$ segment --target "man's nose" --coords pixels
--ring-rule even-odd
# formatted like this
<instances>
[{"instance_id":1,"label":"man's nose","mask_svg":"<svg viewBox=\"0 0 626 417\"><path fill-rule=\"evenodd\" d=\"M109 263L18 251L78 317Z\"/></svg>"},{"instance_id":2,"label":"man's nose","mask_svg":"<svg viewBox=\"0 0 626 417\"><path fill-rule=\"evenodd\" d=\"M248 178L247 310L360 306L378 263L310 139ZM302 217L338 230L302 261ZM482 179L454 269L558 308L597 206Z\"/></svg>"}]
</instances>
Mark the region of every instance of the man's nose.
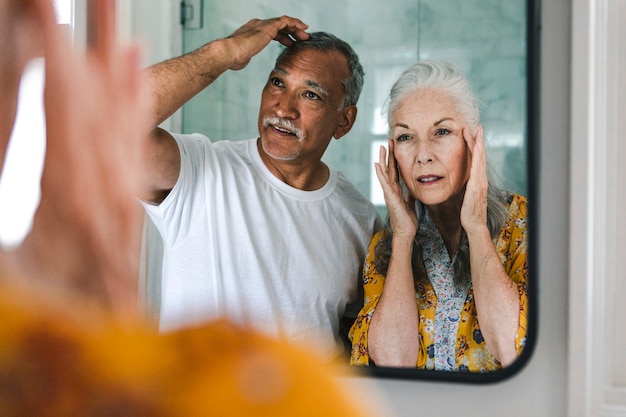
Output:
<instances>
[{"instance_id":1,"label":"man's nose","mask_svg":"<svg viewBox=\"0 0 626 417\"><path fill-rule=\"evenodd\" d=\"M274 110L277 116L281 118L292 119L297 118L298 114L297 101L291 94L283 94L278 97L275 105Z\"/></svg>"}]
</instances>

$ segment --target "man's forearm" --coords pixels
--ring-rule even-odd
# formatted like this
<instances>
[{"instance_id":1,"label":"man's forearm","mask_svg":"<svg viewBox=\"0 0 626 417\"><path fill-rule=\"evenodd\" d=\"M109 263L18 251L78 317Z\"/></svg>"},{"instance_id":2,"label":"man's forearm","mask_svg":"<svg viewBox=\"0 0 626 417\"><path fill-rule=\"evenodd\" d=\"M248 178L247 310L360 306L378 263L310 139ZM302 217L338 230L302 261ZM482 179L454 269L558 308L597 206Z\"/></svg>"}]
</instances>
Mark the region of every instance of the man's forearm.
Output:
<instances>
[{"instance_id":1,"label":"man's forearm","mask_svg":"<svg viewBox=\"0 0 626 417\"><path fill-rule=\"evenodd\" d=\"M152 126L156 127L180 108L185 103L209 85L230 67L231 63L225 48L223 40L218 40L209 43L187 54L158 63L149 67L144 70L144 75L152 101Z\"/></svg>"}]
</instances>

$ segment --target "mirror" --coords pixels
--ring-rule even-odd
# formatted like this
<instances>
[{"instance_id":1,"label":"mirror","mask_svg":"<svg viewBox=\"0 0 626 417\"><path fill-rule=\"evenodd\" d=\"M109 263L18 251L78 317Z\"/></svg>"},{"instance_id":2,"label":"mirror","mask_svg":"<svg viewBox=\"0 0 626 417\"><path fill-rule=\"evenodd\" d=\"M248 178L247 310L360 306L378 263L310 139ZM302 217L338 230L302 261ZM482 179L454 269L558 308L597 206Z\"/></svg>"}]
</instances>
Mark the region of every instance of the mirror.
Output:
<instances>
[{"instance_id":1,"label":"mirror","mask_svg":"<svg viewBox=\"0 0 626 417\"><path fill-rule=\"evenodd\" d=\"M481 114L488 156L503 180L507 190L527 196L530 204L529 283L529 322L526 346L517 360L505 369L485 374L424 371L409 369L374 367L364 368L365 372L382 377L439 379L480 382L505 378L523 366L533 349L536 324L536 246L534 239L532 216L536 201L534 184L537 179L534 148L535 133L538 129L538 59L537 24L538 2L534 0L463 2L451 0L406 0L380 1L328 0L296 4L285 0L265 1L233 0L229 2L205 0L200 17L197 13L183 33L184 52L189 52L209 40L227 36L252 17L269 17L286 14L298 17L310 25L309 31L320 30L329 31L350 43L359 55L366 74L357 120L351 132L340 140L332 141L323 160L343 172L350 181L375 204L382 216L386 218L386 209L373 167L381 143L386 143L387 129L381 110L391 85L405 68L420 59L435 59L453 62L465 73L482 105ZM185 105L182 112L182 133L202 132L213 140L251 138L257 136L257 116L261 91L280 49L279 44L274 43L260 54L242 71L225 73L216 82Z\"/></svg>"}]
</instances>

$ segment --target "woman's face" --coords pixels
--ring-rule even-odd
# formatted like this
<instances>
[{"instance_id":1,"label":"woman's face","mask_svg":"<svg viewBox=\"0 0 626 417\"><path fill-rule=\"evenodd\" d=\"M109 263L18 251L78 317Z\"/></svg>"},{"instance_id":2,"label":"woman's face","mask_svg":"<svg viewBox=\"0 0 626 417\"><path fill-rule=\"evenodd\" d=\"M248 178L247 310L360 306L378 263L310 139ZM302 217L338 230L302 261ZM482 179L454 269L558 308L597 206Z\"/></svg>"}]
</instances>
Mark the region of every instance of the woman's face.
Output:
<instances>
[{"instance_id":1,"label":"woman's face","mask_svg":"<svg viewBox=\"0 0 626 417\"><path fill-rule=\"evenodd\" d=\"M464 190L465 185L469 177L471 158L462 133L464 128L469 128L453 101L445 94L438 90L430 88L413 93L409 93L398 105L392 115L391 122L391 136L395 146L394 152L401 175L413 197L428 206L436 206L442 204L461 201Z\"/></svg>"}]
</instances>

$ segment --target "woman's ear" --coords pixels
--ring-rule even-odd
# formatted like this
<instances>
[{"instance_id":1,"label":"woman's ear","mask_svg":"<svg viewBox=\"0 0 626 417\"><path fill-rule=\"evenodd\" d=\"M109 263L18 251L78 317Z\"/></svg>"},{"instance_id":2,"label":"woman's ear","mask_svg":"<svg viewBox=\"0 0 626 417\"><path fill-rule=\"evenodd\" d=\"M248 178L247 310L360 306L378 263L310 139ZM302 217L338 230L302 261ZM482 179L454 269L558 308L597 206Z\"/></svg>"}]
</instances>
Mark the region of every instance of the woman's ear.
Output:
<instances>
[{"instance_id":1,"label":"woman's ear","mask_svg":"<svg viewBox=\"0 0 626 417\"><path fill-rule=\"evenodd\" d=\"M333 135L334 139L339 139L350 131L356 119L357 111L357 105L350 105L340 111L340 114L338 115L339 123Z\"/></svg>"}]
</instances>

